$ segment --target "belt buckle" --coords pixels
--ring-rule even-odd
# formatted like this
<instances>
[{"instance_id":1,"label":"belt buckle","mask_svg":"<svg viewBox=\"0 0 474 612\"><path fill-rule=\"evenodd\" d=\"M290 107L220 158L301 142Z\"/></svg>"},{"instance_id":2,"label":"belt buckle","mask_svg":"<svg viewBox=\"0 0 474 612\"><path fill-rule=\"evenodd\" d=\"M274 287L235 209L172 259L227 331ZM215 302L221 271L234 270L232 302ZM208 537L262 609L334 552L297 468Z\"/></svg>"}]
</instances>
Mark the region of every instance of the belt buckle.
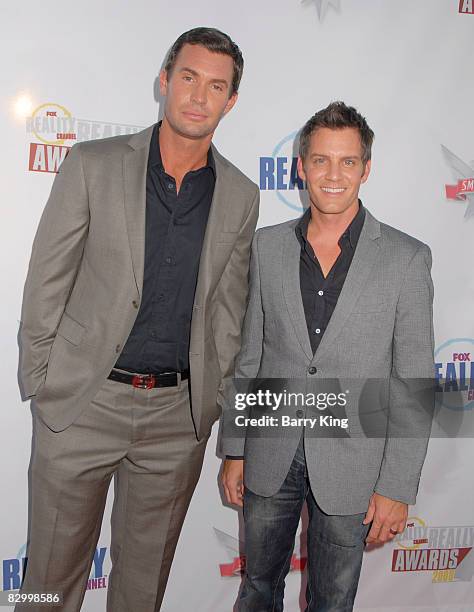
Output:
<instances>
[{"instance_id":1,"label":"belt buckle","mask_svg":"<svg viewBox=\"0 0 474 612\"><path fill-rule=\"evenodd\" d=\"M133 387L148 390L152 389L155 385L155 376L151 374L149 375L134 375L132 381Z\"/></svg>"}]
</instances>

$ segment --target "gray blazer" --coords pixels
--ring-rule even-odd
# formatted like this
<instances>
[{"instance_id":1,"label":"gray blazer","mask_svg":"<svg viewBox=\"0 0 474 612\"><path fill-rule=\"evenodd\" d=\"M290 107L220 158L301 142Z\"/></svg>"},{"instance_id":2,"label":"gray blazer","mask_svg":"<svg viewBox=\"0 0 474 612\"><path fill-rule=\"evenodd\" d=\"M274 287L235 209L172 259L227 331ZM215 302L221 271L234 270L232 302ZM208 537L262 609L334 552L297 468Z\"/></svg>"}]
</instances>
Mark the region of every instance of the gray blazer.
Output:
<instances>
[{"instance_id":1,"label":"gray blazer","mask_svg":"<svg viewBox=\"0 0 474 612\"><path fill-rule=\"evenodd\" d=\"M257 230L252 247L249 303L244 321L241 351L236 361L235 378L285 378L297 380L308 388L322 379L333 378L348 381L356 395L362 391L354 383L354 379L411 379L417 377L431 380L434 374L432 313L433 287L430 274L431 256L429 247L396 229L380 223L366 210L366 217L351 266L331 320L315 354L311 350L300 289L300 246L295 234L296 220ZM304 427L306 461L312 490L321 508L329 514L347 515L366 512L371 494L375 491L385 496L411 504L415 501L429 434L429 426L422 425L422 434L409 439L398 436L316 438ZM231 392L226 390L225 417L222 423L221 450L225 455L245 455L244 483L258 495L271 496L279 490L287 474L303 429L287 428L278 435L237 435L228 426L236 414ZM403 385L390 384L387 401L391 413L403 419L416 416L416 401ZM357 420L357 414L347 407L349 420Z\"/></svg>"},{"instance_id":2,"label":"gray blazer","mask_svg":"<svg viewBox=\"0 0 474 612\"><path fill-rule=\"evenodd\" d=\"M35 238L23 298L20 333L20 379L24 395L36 398L36 410L52 430L59 431L69 426L86 407L106 379L130 333L137 315L142 292L144 265L146 176L150 140L154 125L138 133L80 143L73 146L56 177ZM198 438L205 436L220 413L222 378L232 373L235 355L239 351L241 327L248 290L248 270L250 247L258 216L259 193L256 185L213 148L217 178L201 255L191 326L190 359L192 413Z\"/></svg>"}]
</instances>

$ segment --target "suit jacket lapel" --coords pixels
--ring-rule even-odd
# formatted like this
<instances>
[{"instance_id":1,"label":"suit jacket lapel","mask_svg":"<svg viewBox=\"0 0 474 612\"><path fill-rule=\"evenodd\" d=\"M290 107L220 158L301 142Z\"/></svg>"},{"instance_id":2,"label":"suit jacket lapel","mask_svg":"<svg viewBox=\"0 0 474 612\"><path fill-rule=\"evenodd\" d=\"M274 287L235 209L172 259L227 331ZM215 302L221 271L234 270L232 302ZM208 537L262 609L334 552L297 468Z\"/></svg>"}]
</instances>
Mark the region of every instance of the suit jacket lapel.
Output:
<instances>
[{"instance_id":1,"label":"suit jacket lapel","mask_svg":"<svg viewBox=\"0 0 474 612\"><path fill-rule=\"evenodd\" d=\"M154 125L131 136L128 142L132 150L124 154L123 165L124 205L128 237L136 285L140 298L142 293L144 266L145 236L146 190L146 181L149 147Z\"/></svg>"},{"instance_id":2,"label":"suit jacket lapel","mask_svg":"<svg viewBox=\"0 0 474 612\"><path fill-rule=\"evenodd\" d=\"M310 361L313 357L307 327L300 286L300 256L301 248L295 233L296 222L290 226L290 229L286 236L282 255L283 259L282 265L283 267L283 291L289 315L291 321L296 335L302 348Z\"/></svg>"},{"instance_id":3,"label":"suit jacket lapel","mask_svg":"<svg viewBox=\"0 0 474 612\"><path fill-rule=\"evenodd\" d=\"M377 259L379 248L378 239L380 235L380 224L366 209L366 216L353 259L333 314L314 357L319 360L322 354L333 344L350 314L370 275L373 266Z\"/></svg>"}]
</instances>

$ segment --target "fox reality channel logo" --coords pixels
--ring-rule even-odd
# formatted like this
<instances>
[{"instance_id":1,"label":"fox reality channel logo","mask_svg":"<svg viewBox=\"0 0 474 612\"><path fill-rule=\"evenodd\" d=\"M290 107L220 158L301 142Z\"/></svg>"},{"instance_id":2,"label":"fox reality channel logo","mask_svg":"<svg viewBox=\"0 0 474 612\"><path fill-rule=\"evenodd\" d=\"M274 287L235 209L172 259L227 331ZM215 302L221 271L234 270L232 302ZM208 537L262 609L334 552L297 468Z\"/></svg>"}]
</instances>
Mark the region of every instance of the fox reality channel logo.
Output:
<instances>
[{"instance_id":1,"label":"fox reality channel logo","mask_svg":"<svg viewBox=\"0 0 474 612\"><path fill-rule=\"evenodd\" d=\"M76 142L105 138L122 134L130 134L140 131L144 127L138 126L86 120L77 118L63 105L51 102L40 105L33 112L31 116L26 118L26 131L28 138L35 141L30 142L28 169L35 172L56 173L72 145Z\"/></svg>"},{"instance_id":2,"label":"fox reality channel logo","mask_svg":"<svg viewBox=\"0 0 474 612\"><path fill-rule=\"evenodd\" d=\"M405 531L394 538L393 542L397 548L393 551L392 560L392 573L419 572L432 571L432 583L459 582L471 582L474 574L474 556L472 549L474 542L474 526L448 526L436 527L428 526L420 517L408 517Z\"/></svg>"},{"instance_id":3,"label":"fox reality channel logo","mask_svg":"<svg viewBox=\"0 0 474 612\"><path fill-rule=\"evenodd\" d=\"M243 542L214 527L214 532L221 548L225 550L228 558L227 562L219 564L219 569L221 577L229 577L240 576L245 570L246 559L243 550ZM302 572L306 565L307 557L301 555L299 543L297 541L290 561L290 572Z\"/></svg>"},{"instance_id":4,"label":"fox reality channel logo","mask_svg":"<svg viewBox=\"0 0 474 612\"><path fill-rule=\"evenodd\" d=\"M450 167L455 184L446 184L445 189L446 199L460 202L468 204L464 215L466 219L474 216L474 162L467 163L460 158L443 145L441 145L442 152L446 162Z\"/></svg>"},{"instance_id":5,"label":"fox reality channel logo","mask_svg":"<svg viewBox=\"0 0 474 612\"><path fill-rule=\"evenodd\" d=\"M9 559L4 559L2 563L2 591L12 591L19 590L25 573L28 561L26 554L26 543L20 549L16 557ZM95 550L91 572L87 584L87 590L93 590L107 588L107 574L104 574L104 561L106 557L107 547L100 547Z\"/></svg>"},{"instance_id":6,"label":"fox reality channel logo","mask_svg":"<svg viewBox=\"0 0 474 612\"><path fill-rule=\"evenodd\" d=\"M474 338L454 338L445 342L435 350L435 368L436 392L442 394L442 406L452 410L472 410L474 406Z\"/></svg>"},{"instance_id":7,"label":"fox reality channel logo","mask_svg":"<svg viewBox=\"0 0 474 612\"><path fill-rule=\"evenodd\" d=\"M474 1L472 0L460 0L459 3L459 13L464 14L474 14Z\"/></svg>"},{"instance_id":8,"label":"fox reality channel logo","mask_svg":"<svg viewBox=\"0 0 474 612\"><path fill-rule=\"evenodd\" d=\"M260 157L260 190L265 190L274 191L281 202L290 208L301 213L305 209L303 202L306 196L306 184L299 176L297 170L297 163L298 137L299 131L295 131L288 135L279 142L269 157Z\"/></svg>"}]
</instances>

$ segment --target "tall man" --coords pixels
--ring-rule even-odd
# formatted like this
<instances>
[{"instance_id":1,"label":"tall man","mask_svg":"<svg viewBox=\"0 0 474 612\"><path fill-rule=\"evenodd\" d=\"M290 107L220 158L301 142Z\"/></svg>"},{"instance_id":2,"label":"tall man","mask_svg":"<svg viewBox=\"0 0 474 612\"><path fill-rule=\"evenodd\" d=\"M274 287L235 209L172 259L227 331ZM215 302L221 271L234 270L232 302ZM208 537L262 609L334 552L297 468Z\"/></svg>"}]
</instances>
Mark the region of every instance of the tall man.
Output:
<instances>
[{"instance_id":1,"label":"tall man","mask_svg":"<svg viewBox=\"0 0 474 612\"><path fill-rule=\"evenodd\" d=\"M30 540L24 590L63 592L65 612L79 611L84 595L111 477L115 476L111 553L113 567L110 575L107 609L112 612L159 611L182 523L201 470L206 443L219 412L222 379L229 375L237 352L248 287L248 259L258 213L258 188L210 144L216 127L235 104L243 67L242 53L229 36L215 29L197 28L182 34L172 46L160 78L160 88L165 100L163 121L137 134L75 144L60 169L36 234L24 295L21 328L21 374L26 395L34 398L34 442L31 467L32 476Z\"/></svg>"},{"instance_id":2,"label":"tall man","mask_svg":"<svg viewBox=\"0 0 474 612\"><path fill-rule=\"evenodd\" d=\"M236 362L236 378L297 379L306 390L329 379L353 379L352 391L360 390L359 381L370 379L390 380L388 403L390 436L361 437L316 435L304 421L311 409L287 408L297 425L279 436L269 429L238 438L226 415L222 448L228 457L223 470L223 483L229 502L243 505L247 564L239 611L282 611L284 585L303 502L307 501L309 513L307 611L344 612L352 610L360 573L365 536L368 542L385 543L404 530L408 504L414 504L429 433L430 413L410 392L409 378L433 378L433 353L431 256L429 248L417 240L376 220L358 199L360 185L369 178L373 133L364 118L353 108L337 101L314 115L301 132L298 166L299 176L307 182L310 206L301 219L258 230L253 243L249 303L244 323L241 352ZM348 405L349 426L356 425L358 413ZM408 441L399 433L413 435Z\"/></svg>"}]
</instances>

